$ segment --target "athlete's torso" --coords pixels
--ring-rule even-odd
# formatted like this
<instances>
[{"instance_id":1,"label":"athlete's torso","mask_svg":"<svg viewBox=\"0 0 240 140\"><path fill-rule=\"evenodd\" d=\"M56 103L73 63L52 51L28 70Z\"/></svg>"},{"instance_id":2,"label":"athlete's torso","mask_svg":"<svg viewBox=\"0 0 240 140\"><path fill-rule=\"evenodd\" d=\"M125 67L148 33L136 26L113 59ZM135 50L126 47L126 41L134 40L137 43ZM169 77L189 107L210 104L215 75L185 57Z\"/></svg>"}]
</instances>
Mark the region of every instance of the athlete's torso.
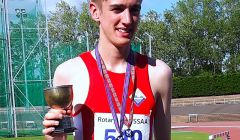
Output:
<instances>
[{"instance_id":1,"label":"athlete's torso","mask_svg":"<svg viewBox=\"0 0 240 140\"><path fill-rule=\"evenodd\" d=\"M87 97L83 106L80 110L77 110L74 115L74 123L78 129L75 133L75 139L82 140L80 139L89 140L93 139L98 140L107 140L114 139L117 135L109 105L106 94L103 79L100 73L99 73L96 61L93 57L89 51L80 55L88 70L90 81L90 83ZM136 140L144 140L151 139L153 118L154 113L155 103L154 97L150 86L148 74L148 58L142 55L137 54L135 66L136 76L135 80L135 84L133 84L133 81L130 82L128 96L126 104L126 110L127 118L130 111L131 97L133 91L135 91L133 123L130 129L134 132L134 136ZM109 75L117 94L119 101L122 102L123 85L124 81L125 73L115 73L108 71ZM81 97L81 95L75 95L81 93L74 93L75 99ZM117 114L119 111L115 103L115 107ZM126 126L123 127L126 129Z\"/></svg>"}]
</instances>

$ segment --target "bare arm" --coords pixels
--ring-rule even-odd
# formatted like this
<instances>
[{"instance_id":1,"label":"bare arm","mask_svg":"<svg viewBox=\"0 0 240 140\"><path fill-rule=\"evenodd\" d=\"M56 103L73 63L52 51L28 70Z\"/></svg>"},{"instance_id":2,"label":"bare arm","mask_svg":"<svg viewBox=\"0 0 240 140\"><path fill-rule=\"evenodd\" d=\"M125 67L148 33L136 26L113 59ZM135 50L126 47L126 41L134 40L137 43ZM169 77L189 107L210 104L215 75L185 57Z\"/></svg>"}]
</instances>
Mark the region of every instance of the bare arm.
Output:
<instances>
[{"instance_id":1,"label":"bare arm","mask_svg":"<svg viewBox=\"0 0 240 140\"><path fill-rule=\"evenodd\" d=\"M154 118L154 126L155 140L170 140L171 138L171 113L170 108L172 92L172 72L170 68L163 62L159 60L156 60L156 66L150 66L150 80L153 92L155 97L156 103L156 112Z\"/></svg>"},{"instance_id":2,"label":"bare arm","mask_svg":"<svg viewBox=\"0 0 240 140\"><path fill-rule=\"evenodd\" d=\"M66 114L67 112L65 110L55 109L50 109L46 115L45 115L43 123L44 127L45 127L42 132L43 132L44 135L46 140L63 140L67 139L66 134L55 134L51 133L55 130L54 126L57 126L59 123L58 119L62 119L63 114ZM68 79L64 69L65 69L64 67L60 65L56 70L54 75L54 79L53 80L54 86L65 85L63 84L68 84ZM71 112L71 110L68 110L68 113L72 113Z\"/></svg>"},{"instance_id":3,"label":"bare arm","mask_svg":"<svg viewBox=\"0 0 240 140\"><path fill-rule=\"evenodd\" d=\"M58 119L60 113L61 114L71 114L75 112L75 108L78 111L81 106L80 104L84 103L87 96L89 84L89 78L87 69L84 63L80 58L81 57L78 57L71 59L58 66L54 74L53 84L54 86L67 85L73 85L73 89L74 97L72 105L73 105L67 112L63 110L63 112L57 112L56 110L52 110L47 113L43 122L45 129L43 129L43 133L46 137L46 139L55 139L59 140L66 139L66 135L61 135L55 136L57 135L51 135L52 129L54 129L53 125L54 126L57 126L53 123Z\"/></svg>"}]
</instances>

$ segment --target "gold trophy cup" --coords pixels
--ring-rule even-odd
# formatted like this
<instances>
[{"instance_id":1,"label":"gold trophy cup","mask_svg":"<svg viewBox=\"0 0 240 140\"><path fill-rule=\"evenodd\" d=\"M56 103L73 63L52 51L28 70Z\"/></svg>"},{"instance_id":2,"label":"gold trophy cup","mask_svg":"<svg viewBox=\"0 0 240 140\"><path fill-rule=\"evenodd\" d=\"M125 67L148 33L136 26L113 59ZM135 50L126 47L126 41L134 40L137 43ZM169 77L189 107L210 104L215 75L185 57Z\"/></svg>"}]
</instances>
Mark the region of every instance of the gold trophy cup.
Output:
<instances>
[{"instance_id":1,"label":"gold trophy cup","mask_svg":"<svg viewBox=\"0 0 240 140\"><path fill-rule=\"evenodd\" d=\"M64 86L60 86L52 87L44 89L44 93L45 99L47 103L51 108L56 109L66 109L71 106L73 98L73 94L72 85L62 85ZM55 129L53 133L69 133L74 132L75 128L73 123L73 119L71 116L65 115L64 115L62 120L59 120L59 125L55 127Z\"/></svg>"}]
</instances>

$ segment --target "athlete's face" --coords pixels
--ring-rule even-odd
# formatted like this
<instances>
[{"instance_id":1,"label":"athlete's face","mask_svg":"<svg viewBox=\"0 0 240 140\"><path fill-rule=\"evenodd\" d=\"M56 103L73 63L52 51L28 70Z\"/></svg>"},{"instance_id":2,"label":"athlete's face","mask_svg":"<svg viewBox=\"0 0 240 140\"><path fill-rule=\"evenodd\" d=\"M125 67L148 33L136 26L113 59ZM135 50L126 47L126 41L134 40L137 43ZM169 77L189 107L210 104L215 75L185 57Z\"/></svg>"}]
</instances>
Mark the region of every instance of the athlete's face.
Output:
<instances>
[{"instance_id":1,"label":"athlete's face","mask_svg":"<svg viewBox=\"0 0 240 140\"><path fill-rule=\"evenodd\" d=\"M127 46L130 45L130 42L137 28L138 23L140 14L141 4L141 0L105 0L101 2L101 6L96 8L95 12L92 11L92 15L95 20L99 22L100 32L100 39L102 38L112 44L119 47L123 46Z\"/></svg>"}]
</instances>

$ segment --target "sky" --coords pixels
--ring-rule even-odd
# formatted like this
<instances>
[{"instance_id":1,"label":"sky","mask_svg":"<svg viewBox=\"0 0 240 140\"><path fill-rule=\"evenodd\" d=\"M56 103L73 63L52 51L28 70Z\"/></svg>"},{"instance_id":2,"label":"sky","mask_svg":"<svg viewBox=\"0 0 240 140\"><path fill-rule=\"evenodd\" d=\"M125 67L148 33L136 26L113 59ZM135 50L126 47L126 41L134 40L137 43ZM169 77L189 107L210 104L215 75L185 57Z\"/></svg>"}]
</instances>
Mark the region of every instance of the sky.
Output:
<instances>
[{"instance_id":1,"label":"sky","mask_svg":"<svg viewBox=\"0 0 240 140\"><path fill-rule=\"evenodd\" d=\"M141 13L144 14L148 11L150 10L154 10L161 14L162 14L165 9L171 9L172 5L175 5L177 1L180 1L178 0L143 0ZM73 5L77 7L78 9L80 6L80 5L83 1L85 2L88 0L63 0L69 3L71 5ZM47 6L48 8L46 9L52 10L50 11L54 10L55 4L60 0L48 0L47 2Z\"/></svg>"},{"instance_id":2,"label":"sky","mask_svg":"<svg viewBox=\"0 0 240 140\"><path fill-rule=\"evenodd\" d=\"M173 9L171 8L173 4L174 5L180 0L143 0L142 7L142 12L141 10L142 14L143 14L150 10L152 10L156 11L161 14L167 9Z\"/></svg>"}]
</instances>

